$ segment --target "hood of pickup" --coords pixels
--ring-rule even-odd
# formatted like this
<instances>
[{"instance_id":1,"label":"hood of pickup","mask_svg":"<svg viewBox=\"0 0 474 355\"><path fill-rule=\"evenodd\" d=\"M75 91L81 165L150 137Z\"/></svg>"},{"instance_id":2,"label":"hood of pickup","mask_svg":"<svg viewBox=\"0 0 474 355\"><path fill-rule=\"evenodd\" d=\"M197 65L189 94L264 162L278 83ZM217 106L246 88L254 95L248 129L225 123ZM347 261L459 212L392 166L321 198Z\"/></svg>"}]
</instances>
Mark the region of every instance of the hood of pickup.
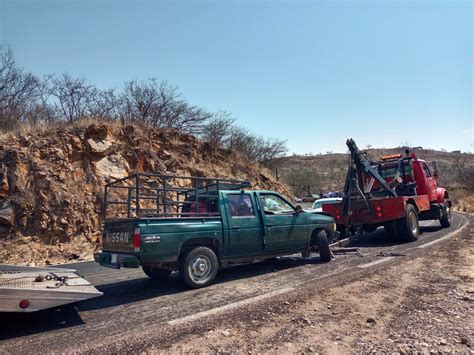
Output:
<instances>
[{"instance_id":1,"label":"hood of pickup","mask_svg":"<svg viewBox=\"0 0 474 355\"><path fill-rule=\"evenodd\" d=\"M313 212L315 213L307 212L303 212L308 223L313 224L330 224L335 223L335 220L331 217L323 213Z\"/></svg>"}]
</instances>

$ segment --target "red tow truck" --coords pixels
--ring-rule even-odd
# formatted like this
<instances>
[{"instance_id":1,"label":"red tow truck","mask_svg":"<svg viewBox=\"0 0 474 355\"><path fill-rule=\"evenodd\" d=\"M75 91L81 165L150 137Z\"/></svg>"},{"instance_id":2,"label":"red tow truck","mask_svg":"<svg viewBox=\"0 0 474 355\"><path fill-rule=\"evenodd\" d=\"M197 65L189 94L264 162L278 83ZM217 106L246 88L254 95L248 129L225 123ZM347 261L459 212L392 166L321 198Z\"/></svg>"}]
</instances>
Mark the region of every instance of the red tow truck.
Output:
<instances>
[{"instance_id":1,"label":"red tow truck","mask_svg":"<svg viewBox=\"0 0 474 355\"><path fill-rule=\"evenodd\" d=\"M418 239L419 233L419 220L439 220L442 227L447 228L451 226L451 203L448 192L437 184L438 174L436 162L433 162L433 172L425 161L417 158L415 151L409 148L405 148L403 154L396 154L384 156L378 161L370 161L366 156L366 152L360 151L353 139L348 139L346 143L350 153L350 163L345 183L343 200L336 204L329 204L323 205L323 211L335 218L341 239L356 233L371 232L381 225L394 238L404 241L414 241Z\"/></svg>"}]
</instances>

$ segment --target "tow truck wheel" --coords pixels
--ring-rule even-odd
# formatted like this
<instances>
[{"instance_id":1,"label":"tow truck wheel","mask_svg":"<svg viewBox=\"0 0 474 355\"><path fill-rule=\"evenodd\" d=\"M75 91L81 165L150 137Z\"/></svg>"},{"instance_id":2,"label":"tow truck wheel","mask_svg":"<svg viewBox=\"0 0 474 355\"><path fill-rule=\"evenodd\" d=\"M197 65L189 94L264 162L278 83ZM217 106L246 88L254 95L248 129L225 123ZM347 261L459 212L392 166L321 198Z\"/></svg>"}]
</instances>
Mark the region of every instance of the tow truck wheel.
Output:
<instances>
[{"instance_id":1,"label":"tow truck wheel","mask_svg":"<svg viewBox=\"0 0 474 355\"><path fill-rule=\"evenodd\" d=\"M397 221L397 228L401 239L408 242L417 241L419 234L419 224L417 210L412 204L408 204L405 209L405 216L407 217L401 219Z\"/></svg>"},{"instance_id":2,"label":"tow truck wheel","mask_svg":"<svg viewBox=\"0 0 474 355\"><path fill-rule=\"evenodd\" d=\"M443 214L439 221L440 221L441 226L444 228L449 228L451 225L451 213L449 205L447 204L443 210Z\"/></svg>"},{"instance_id":3,"label":"tow truck wheel","mask_svg":"<svg viewBox=\"0 0 474 355\"><path fill-rule=\"evenodd\" d=\"M326 232L323 230L324 231L320 231L317 235L317 239L318 251L320 255L321 260L324 262L329 262L331 259L331 253L327 236Z\"/></svg>"},{"instance_id":4,"label":"tow truck wheel","mask_svg":"<svg viewBox=\"0 0 474 355\"><path fill-rule=\"evenodd\" d=\"M166 278L170 275L171 271L169 270L163 269L159 267L147 265L143 265L142 268L145 274L149 277L154 280L161 280Z\"/></svg>"},{"instance_id":5,"label":"tow truck wheel","mask_svg":"<svg viewBox=\"0 0 474 355\"><path fill-rule=\"evenodd\" d=\"M212 283L217 274L219 265L217 257L213 250L207 247L202 246L200 247L196 247L191 250L180 258L179 265L179 274L183 281L189 286L193 288L199 288L204 287Z\"/></svg>"}]
</instances>

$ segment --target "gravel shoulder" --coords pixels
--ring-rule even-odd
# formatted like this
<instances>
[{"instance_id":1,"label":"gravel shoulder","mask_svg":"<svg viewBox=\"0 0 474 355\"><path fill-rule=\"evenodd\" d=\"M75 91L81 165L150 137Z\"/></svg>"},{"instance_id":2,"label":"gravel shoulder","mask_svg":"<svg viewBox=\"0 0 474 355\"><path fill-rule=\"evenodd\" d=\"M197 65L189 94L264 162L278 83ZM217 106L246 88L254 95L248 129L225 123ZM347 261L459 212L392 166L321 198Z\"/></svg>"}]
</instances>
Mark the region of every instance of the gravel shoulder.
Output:
<instances>
[{"instance_id":1,"label":"gravel shoulder","mask_svg":"<svg viewBox=\"0 0 474 355\"><path fill-rule=\"evenodd\" d=\"M389 352L409 353L416 352L449 352L474 353L474 322L473 313L474 291L474 255L473 228L472 223L464 232L430 248L424 249L408 260L401 256L402 260L374 269L355 279L348 279L322 290L310 285L285 298L272 299L246 310L201 324L196 332L186 332L180 337L173 339L173 344L154 346L148 351L193 352L215 352L250 353L273 352L284 353L293 352L314 353Z\"/></svg>"}]
</instances>

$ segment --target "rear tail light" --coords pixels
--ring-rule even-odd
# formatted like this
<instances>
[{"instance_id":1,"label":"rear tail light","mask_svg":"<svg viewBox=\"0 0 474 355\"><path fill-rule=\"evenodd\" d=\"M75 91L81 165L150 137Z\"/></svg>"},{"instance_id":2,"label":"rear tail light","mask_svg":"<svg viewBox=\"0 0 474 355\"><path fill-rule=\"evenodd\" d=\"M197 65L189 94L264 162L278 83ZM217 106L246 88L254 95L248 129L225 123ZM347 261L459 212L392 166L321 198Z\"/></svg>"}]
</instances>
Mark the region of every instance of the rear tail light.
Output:
<instances>
[{"instance_id":1,"label":"rear tail light","mask_svg":"<svg viewBox=\"0 0 474 355\"><path fill-rule=\"evenodd\" d=\"M29 307L30 303L29 300L25 299L24 299L20 301L19 306L21 309L25 309Z\"/></svg>"},{"instance_id":2,"label":"rear tail light","mask_svg":"<svg viewBox=\"0 0 474 355\"><path fill-rule=\"evenodd\" d=\"M336 220L340 220L341 218L339 209L335 209L335 218Z\"/></svg>"},{"instance_id":3,"label":"rear tail light","mask_svg":"<svg viewBox=\"0 0 474 355\"><path fill-rule=\"evenodd\" d=\"M377 206L376 209L376 214L378 218L379 216L379 218L383 216L382 212L382 208L381 206Z\"/></svg>"},{"instance_id":4,"label":"rear tail light","mask_svg":"<svg viewBox=\"0 0 474 355\"><path fill-rule=\"evenodd\" d=\"M135 228L133 236L133 244L134 252L140 252L141 243L141 239L140 228Z\"/></svg>"}]
</instances>

